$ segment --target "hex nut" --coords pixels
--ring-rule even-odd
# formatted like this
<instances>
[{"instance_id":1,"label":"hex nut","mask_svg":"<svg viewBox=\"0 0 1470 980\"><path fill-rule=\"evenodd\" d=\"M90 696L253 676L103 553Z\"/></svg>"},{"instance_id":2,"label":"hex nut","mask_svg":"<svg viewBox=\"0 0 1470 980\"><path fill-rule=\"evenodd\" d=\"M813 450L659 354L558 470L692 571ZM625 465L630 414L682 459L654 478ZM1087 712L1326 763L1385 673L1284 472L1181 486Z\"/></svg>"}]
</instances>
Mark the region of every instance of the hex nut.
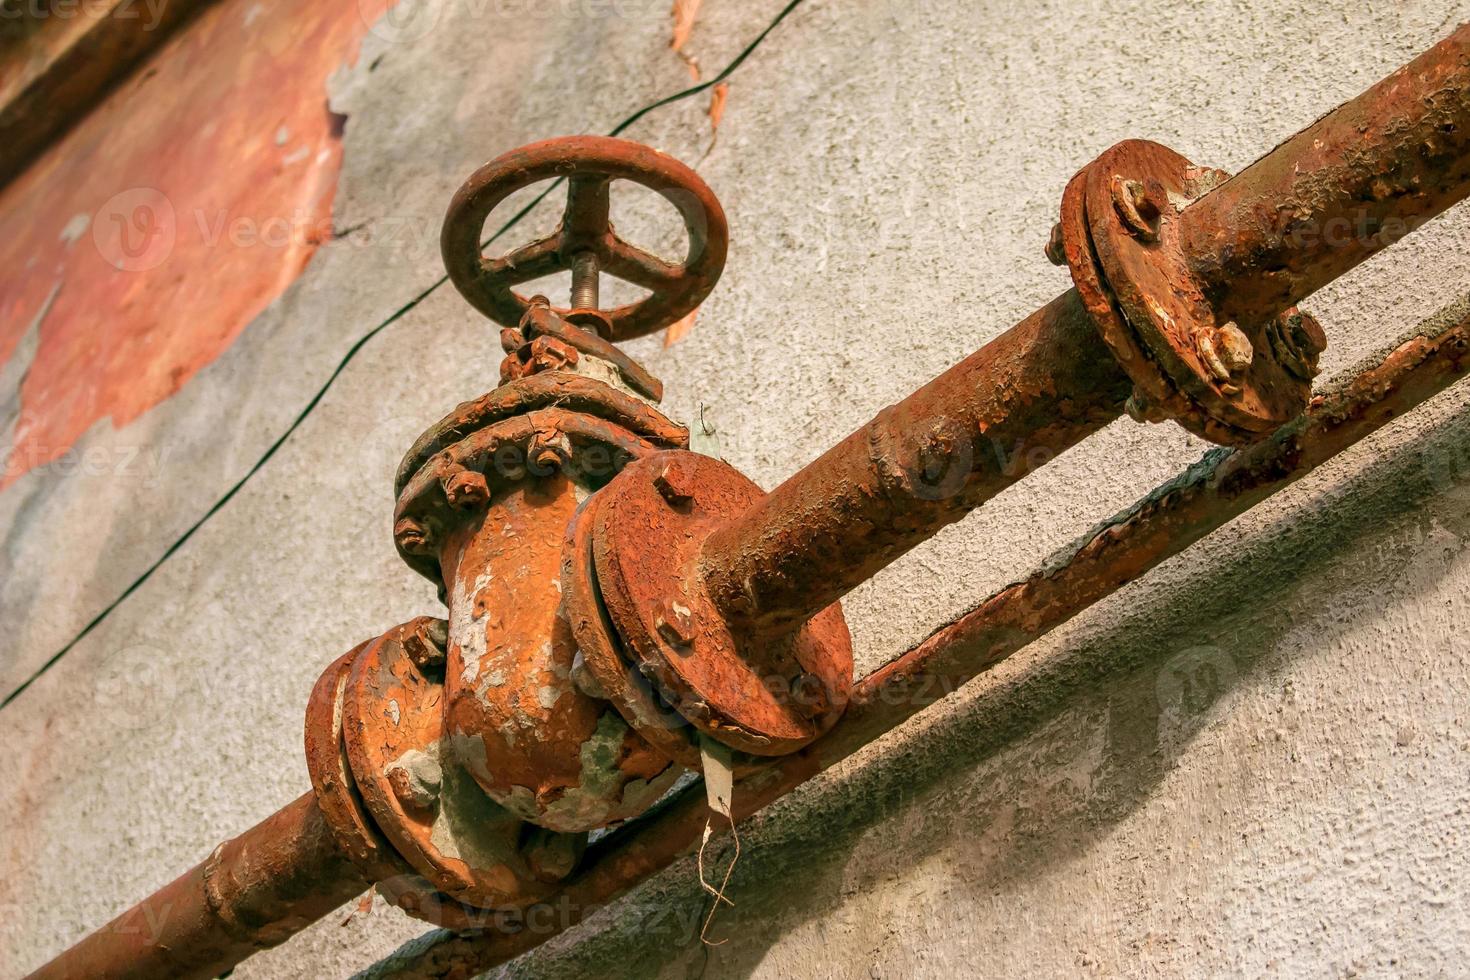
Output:
<instances>
[{"instance_id":1,"label":"hex nut","mask_svg":"<svg viewBox=\"0 0 1470 980\"><path fill-rule=\"evenodd\" d=\"M693 489L690 485L687 472L677 459L667 462L653 481L655 487L666 502L674 506L683 506L693 499Z\"/></svg>"},{"instance_id":2,"label":"hex nut","mask_svg":"<svg viewBox=\"0 0 1470 980\"><path fill-rule=\"evenodd\" d=\"M457 509L471 509L483 506L490 500L490 490L485 476L481 473L468 470L459 470L444 480L443 488L449 504Z\"/></svg>"},{"instance_id":3,"label":"hex nut","mask_svg":"<svg viewBox=\"0 0 1470 980\"><path fill-rule=\"evenodd\" d=\"M1048 260L1055 266L1063 266L1067 264L1062 227L1061 223L1057 222L1052 226L1047 244L1045 248L1045 254Z\"/></svg>"},{"instance_id":4,"label":"hex nut","mask_svg":"<svg viewBox=\"0 0 1470 980\"><path fill-rule=\"evenodd\" d=\"M1254 351L1250 340L1233 320L1221 326L1216 332L1215 347L1224 366L1232 377L1248 369L1253 362Z\"/></svg>"},{"instance_id":5,"label":"hex nut","mask_svg":"<svg viewBox=\"0 0 1470 980\"><path fill-rule=\"evenodd\" d=\"M1113 175L1110 186L1113 203L1118 214L1134 237L1147 241L1157 240L1161 213L1158 203L1143 182L1118 175Z\"/></svg>"},{"instance_id":6,"label":"hex nut","mask_svg":"<svg viewBox=\"0 0 1470 980\"><path fill-rule=\"evenodd\" d=\"M446 658L447 636L447 624L444 620L434 619L419 620L415 627L403 636L403 646L411 661L421 670L429 670L443 667Z\"/></svg>"},{"instance_id":7,"label":"hex nut","mask_svg":"<svg viewBox=\"0 0 1470 980\"><path fill-rule=\"evenodd\" d=\"M415 555L423 555L432 551L427 527L412 518L403 518L396 523L394 530L394 536L397 547L406 554Z\"/></svg>"},{"instance_id":8,"label":"hex nut","mask_svg":"<svg viewBox=\"0 0 1470 980\"><path fill-rule=\"evenodd\" d=\"M691 644L693 637L693 619L689 608L673 600L663 600L655 614L655 627L662 638L671 645L685 648Z\"/></svg>"}]
</instances>

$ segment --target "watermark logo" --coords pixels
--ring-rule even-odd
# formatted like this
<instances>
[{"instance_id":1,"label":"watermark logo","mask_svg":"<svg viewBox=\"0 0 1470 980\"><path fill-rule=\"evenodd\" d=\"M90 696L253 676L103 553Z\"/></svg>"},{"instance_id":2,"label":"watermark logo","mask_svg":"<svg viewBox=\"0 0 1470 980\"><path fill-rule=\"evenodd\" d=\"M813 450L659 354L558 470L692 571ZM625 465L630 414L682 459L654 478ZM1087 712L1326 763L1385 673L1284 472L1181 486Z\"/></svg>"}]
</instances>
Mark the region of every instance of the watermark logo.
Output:
<instances>
[{"instance_id":1,"label":"watermark logo","mask_svg":"<svg viewBox=\"0 0 1470 980\"><path fill-rule=\"evenodd\" d=\"M1431 486L1441 493L1470 482L1470 442L1454 438L1441 438L1424 447L1421 457L1424 474Z\"/></svg>"},{"instance_id":2,"label":"watermark logo","mask_svg":"<svg viewBox=\"0 0 1470 980\"><path fill-rule=\"evenodd\" d=\"M1185 649L1168 660L1161 668L1156 679L1156 696L1159 712L1158 716L1159 740L1163 744L1198 727L1209 708L1233 687L1239 676L1238 664L1229 653L1217 646L1205 645Z\"/></svg>"},{"instance_id":3,"label":"watermark logo","mask_svg":"<svg viewBox=\"0 0 1470 980\"><path fill-rule=\"evenodd\" d=\"M117 731L137 731L151 726L160 718L169 716L172 706L181 694L178 668L160 648L144 643L123 647L109 654L93 676L92 692L93 708L109 727Z\"/></svg>"},{"instance_id":4,"label":"watermark logo","mask_svg":"<svg viewBox=\"0 0 1470 980\"><path fill-rule=\"evenodd\" d=\"M148 32L157 28L161 22L169 0L123 0L119 3L114 0L0 0L0 20L16 20L37 21L46 19L69 20L84 15L91 20L99 20L105 17L122 21L142 20L141 30Z\"/></svg>"},{"instance_id":5,"label":"watermark logo","mask_svg":"<svg viewBox=\"0 0 1470 980\"><path fill-rule=\"evenodd\" d=\"M141 187L128 189L114 195L100 207L91 223L93 241L103 259L119 271L140 272L158 267L171 255L177 240L177 217L172 202L161 192L153 188Z\"/></svg>"},{"instance_id":6,"label":"watermark logo","mask_svg":"<svg viewBox=\"0 0 1470 980\"><path fill-rule=\"evenodd\" d=\"M382 0L358 0L359 13L372 35L389 44L407 44L423 39L438 25L442 12L442 5L436 0L406 0L390 1L384 10Z\"/></svg>"}]
</instances>

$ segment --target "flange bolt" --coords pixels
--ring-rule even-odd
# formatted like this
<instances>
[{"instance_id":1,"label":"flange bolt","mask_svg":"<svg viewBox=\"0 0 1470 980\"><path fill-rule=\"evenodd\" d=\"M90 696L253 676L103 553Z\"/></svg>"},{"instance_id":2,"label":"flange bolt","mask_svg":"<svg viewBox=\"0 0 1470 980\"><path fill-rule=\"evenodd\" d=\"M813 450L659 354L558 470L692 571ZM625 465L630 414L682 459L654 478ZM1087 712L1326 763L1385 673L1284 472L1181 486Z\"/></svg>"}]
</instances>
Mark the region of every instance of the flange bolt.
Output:
<instances>
[{"instance_id":1,"label":"flange bolt","mask_svg":"<svg viewBox=\"0 0 1470 980\"><path fill-rule=\"evenodd\" d=\"M1204 364L1216 380L1223 383L1247 370L1253 362L1254 350L1250 340L1233 320L1217 328L1200 330L1195 337L1196 350Z\"/></svg>"},{"instance_id":2,"label":"flange bolt","mask_svg":"<svg viewBox=\"0 0 1470 980\"><path fill-rule=\"evenodd\" d=\"M1116 211L1134 237L1147 241L1157 240L1161 211L1155 196L1143 182L1114 175L1111 182L1111 195Z\"/></svg>"},{"instance_id":3,"label":"flange bolt","mask_svg":"<svg viewBox=\"0 0 1470 980\"><path fill-rule=\"evenodd\" d=\"M467 470L460 470L446 478L443 485L444 492L449 504L457 509L471 509L485 505L490 500L490 491L485 476L478 472Z\"/></svg>"},{"instance_id":4,"label":"flange bolt","mask_svg":"<svg viewBox=\"0 0 1470 980\"><path fill-rule=\"evenodd\" d=\"M427 554L431 549L427 530L424 525L411 518L403 518L395 524L394 535L396 546L406 554L415 555Z\"/></svg>"}]
</instances>

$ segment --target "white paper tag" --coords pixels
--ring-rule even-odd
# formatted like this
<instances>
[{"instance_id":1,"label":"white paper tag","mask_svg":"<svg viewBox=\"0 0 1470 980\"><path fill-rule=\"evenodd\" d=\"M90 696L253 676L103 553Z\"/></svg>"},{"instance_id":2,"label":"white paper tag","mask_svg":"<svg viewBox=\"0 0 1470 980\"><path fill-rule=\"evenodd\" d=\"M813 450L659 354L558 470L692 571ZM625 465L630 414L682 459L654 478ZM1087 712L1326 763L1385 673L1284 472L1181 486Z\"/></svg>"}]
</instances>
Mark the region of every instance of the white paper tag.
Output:
<instances>
[{"instance_id":1,"label":"white paper tag","mask_svg":"<svg viewBox=\"0 0 1470 980\"><path fill-rule=\"evenodd\" d=\"M709 808L728 820L732 820L733 773L732 752L730 748L701 734L700 741L700 751ZM710 831L707 825L706 840Z\"/></svg>"},{"instance_id":2,"label":"white paper tag","mask_svg":"<svg viewBox=\"0 0 1470 980\"><path fill-rule=\"evenodd\" d=\"M690 450L717 459L722 459L722 449L717 429L711 420L708 408L701 402L698 418L690 426Z\"/></svg>"}]
</instances>

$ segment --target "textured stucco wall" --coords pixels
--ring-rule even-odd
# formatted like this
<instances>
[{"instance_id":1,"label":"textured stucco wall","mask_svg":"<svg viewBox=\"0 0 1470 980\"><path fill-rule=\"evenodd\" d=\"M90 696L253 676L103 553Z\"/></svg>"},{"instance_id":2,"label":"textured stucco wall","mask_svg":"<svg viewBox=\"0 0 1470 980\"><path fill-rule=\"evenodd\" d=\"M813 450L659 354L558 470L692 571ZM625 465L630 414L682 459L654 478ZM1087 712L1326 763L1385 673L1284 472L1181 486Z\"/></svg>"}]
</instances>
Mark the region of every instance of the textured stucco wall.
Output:
<instances>
[{"instance_id":1,"label":"textured stucco wall","mask_svg":"<svg viewBox=\"0 0 1470 980\"><path fill-rule=\"evenodd\" d=\"M703 901L688 861L506 972L514 976L1367 975L1458 976L1470 953L1470 755L1467 587L1470 583L1470 392L1454 390L1083 616L760 818L749 829L716 949L696 940ZM495 383L496 335L439 279L436 224L451 191L478 162L535 137L606 129L688 82L663 2L442 3L427 30L379 30L330 85L331 108L347 116L334 226L365 230L324 244L298 282L174 397L119 431L98 423L80 445L133 467L36 468L0 494L4 570L0 672L12 690L250 467L361 334L422 297L365 347L279 453L137 592L0 714L0 977L22 974L304 789L300 716L312 679L353 643L436 606L431 589L397 562L389 539L391 468L419 428ZM1122 137L1156 138L1198 161L1235 170L1470 17L1470 3L1245 0L1187 4L805 0L736 73L716 140L699 99L656 110L626 133L694 164L722 197L734 234L730 265L688 340L631 347L669 387L668 409L688 419L705 404L731 461L768 486L1068 285L1040 254L1067 177ZM1120 422L887 570L846 603L862 672L881 663L1195 459L1204 447L1177 428ZM1328 374L1463 294L1470 269L1470 213L1454 211L1311 300L1332 339ZM235 971L238 978L349 975L425 929L381 904L331 918ZM689 46L708 77L777 15L782 3L705 0ZM24 375L25 342L0 372L2 407ZM636 199L619 227L650 228L655 213Z\"/></svg>"}]
</instances>

